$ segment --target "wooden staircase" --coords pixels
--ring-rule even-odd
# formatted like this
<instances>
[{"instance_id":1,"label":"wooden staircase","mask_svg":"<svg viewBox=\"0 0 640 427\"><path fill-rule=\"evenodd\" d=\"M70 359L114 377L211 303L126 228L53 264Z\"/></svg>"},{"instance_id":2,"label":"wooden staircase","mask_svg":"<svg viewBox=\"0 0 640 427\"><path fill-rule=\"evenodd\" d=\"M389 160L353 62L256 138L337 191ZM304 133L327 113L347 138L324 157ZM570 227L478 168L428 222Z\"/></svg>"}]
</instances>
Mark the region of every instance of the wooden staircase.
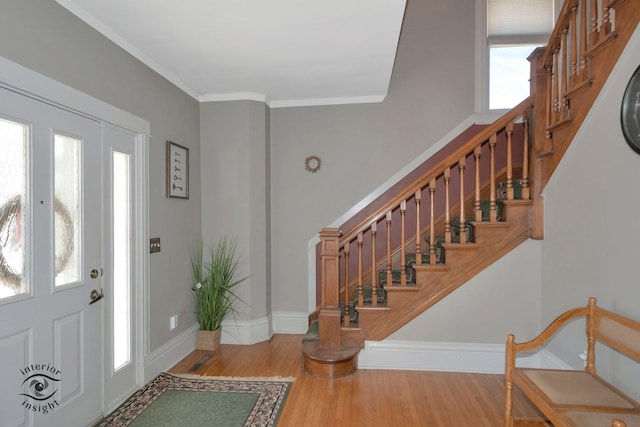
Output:
<instances>
[{"instance_id":1,"label":"wooden staircase","mask_svg":"<svg viewBox=\"0 0 640 427\"><path fill-rule=\"evenodd\" d=\"M309 319L318 322L318 337L303 343L305 371L314 376L333 378L351 374L357 369L357 356L365 340L382 340L448 295L497 260L529 238L543 239L543 189L570 144L640 20L640 0L566 0L547 47L536 50L530 57L532 73L531 96L502 117L440 159L411 183L376 205L365 208L366 213L349 221L346 229L323 229L320 233L320 305ZM470 224L471 230L460 226L457 238L453 232L454 218L461 224ZM415 270L415 284L407 279L408 268ZM518 199L514 191L516 179L520 186ZM372 294L365 305L365 289ZM408 267L408 258L416 262ZM488 215L482 211L488 204ZM498 197L498 186L503 197Z\"/></svg>"},{"instance_id":2,"label":"wooden staircase","mask_svg":"<svg viewBox=\"0 0 640 427\"><path fill-rule=\"evenodd\" d=\"M480 271L529 238L530 234L529 215L532 204L531 200L513 200L505 203L504 209L509 218L500 222L481 222L474 225L475 242L467 244L444 244L446 263L432 265L424 264L415 267L417 275L415 287L390 286L385 288L387 295L387 303L384 311L366 306L358 308L360 328L366 331L366 339L375 341L384 339L390 334L390 330L395 331L442 299L473 277Z\"/></svg>"}]
</instances>

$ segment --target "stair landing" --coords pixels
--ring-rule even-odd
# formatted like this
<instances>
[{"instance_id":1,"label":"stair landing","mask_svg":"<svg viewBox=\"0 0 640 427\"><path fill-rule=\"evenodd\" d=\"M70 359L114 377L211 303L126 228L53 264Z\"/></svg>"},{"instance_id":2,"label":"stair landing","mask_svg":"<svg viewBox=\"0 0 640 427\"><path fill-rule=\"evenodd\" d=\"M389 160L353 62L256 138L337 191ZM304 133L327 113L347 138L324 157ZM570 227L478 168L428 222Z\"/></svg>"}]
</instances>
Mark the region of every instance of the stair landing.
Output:
<instances>
[{"instance_id":1,"label":"stair landing","mask_svg":"<svg viewBox=\"0 0 640 427\"><path fill-rule=\"evenodd\" d=\"M318 341L303 342L304 369L307 374L317 377L329 379L342 377L350 375L356 372L357 368L357 357L361 349L360 347L344 347L338 350L321 349Z\"/></svg>"}]
</instances>

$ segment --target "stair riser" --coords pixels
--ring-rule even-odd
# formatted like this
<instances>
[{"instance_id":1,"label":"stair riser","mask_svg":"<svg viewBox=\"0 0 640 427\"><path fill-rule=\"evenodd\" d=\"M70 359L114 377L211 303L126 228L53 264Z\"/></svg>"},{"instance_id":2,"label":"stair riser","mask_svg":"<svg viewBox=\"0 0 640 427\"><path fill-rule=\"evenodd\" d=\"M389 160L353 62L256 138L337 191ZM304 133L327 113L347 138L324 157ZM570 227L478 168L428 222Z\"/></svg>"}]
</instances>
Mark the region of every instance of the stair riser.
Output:
<instances>
[{"instance_id":1,"label":"stair riser","mask_svg":"<svg viewBox=\"0 0 640 427\"><path fill-rule=\"evenodd\" d=\"M515 203L505 202L505 205L502 210L503 214L503 220L506 222L529 223L530 208L529 205Z\"/></svg>"},{"instance_id":2,"label":"stair riser","mask_svg":"<svg viewBox=\"0 0 640 427\"><path fill-rule=\"evenodd\" d=\"M391 311L379 311L359 310L359 325L362 330L367 331L373 328L380 323L384 323L392 318ZM370 334L366 331L366 339L372 339Z\"/></svg>"},{"instance_id":3,"label":"stair riser","mask_svg":"<svg viewBox=\"0 0 640 427\"><path fill-rule=\"evenodd\" d=\"M362 329L350 328L343 328L341 331L342 338L342 342L343 346L350 347L355 347L364 348L364 343L366 338L366 334Z\"/></svg>"}]
</instances>

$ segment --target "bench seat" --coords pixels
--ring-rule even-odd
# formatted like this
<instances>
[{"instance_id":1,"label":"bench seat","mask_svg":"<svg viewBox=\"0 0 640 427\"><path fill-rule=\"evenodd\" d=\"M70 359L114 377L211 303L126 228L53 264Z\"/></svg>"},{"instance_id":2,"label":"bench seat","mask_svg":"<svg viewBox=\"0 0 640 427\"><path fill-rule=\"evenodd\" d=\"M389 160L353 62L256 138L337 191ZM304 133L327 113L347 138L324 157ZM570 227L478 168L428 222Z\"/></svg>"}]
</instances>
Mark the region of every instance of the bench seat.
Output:
<instances>
[{"instance_id":1,"label":"bench seat","mask_svg":"<svg viewBox=\"0 0 640 427\"><path fill-rule=\"evenodd\" d=\"M511 427L522 422L532 423L532 420L519 420L513 416L511 396L513 387L517 386L545 416L547 421L558 427L640 427L640 404L608 382L598 376L595 366L595 342L600 341L636 361L640 361L640 323L634 321L597 307L595 298L590 298L588 306L567 311L557 318L536 339L523 343L516 343L514 335L509 335L507 340L505 382L506 386L505 407L505 427ZM515 366L517 352L531 351L541 346L565 324L569 321L580 316L586 316L587 344L587 363L584 371L551 369L520 368Z\"/></svg>"}]
</instances>

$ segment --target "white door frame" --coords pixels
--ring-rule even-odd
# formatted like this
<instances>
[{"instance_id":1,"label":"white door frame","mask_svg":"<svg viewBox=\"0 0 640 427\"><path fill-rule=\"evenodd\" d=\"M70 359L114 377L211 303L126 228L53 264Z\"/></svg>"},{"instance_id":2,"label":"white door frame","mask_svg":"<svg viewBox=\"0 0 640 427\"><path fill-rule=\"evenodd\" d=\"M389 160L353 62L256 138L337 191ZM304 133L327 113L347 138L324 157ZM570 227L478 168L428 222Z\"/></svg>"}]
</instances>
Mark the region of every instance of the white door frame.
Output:
<instances>
[{"instance_id":1,"label":"white door frame","mask_svg":"<svg viewBox=\"0 0 640 427\"><path fill-rule=\"evenodd\" d=\"M149 281L148 223L148 156L150 132L150 123L147 121L68 86L13 62L0 56L0 86L21 94L92 119L113 124L136 133L136 181L140 183L136 188L135 198L140 204L134 220L137 224L134 245L134 255L133 260L137 266L134 282L138 284L135 288L135 300L138 305L134 326L142 339L136 340L136 380L139 386L144 385L144 356L149 353ZM106 408L103 401L103 410L106 415L112 408Z\"/></svg>"}]
</instances>

